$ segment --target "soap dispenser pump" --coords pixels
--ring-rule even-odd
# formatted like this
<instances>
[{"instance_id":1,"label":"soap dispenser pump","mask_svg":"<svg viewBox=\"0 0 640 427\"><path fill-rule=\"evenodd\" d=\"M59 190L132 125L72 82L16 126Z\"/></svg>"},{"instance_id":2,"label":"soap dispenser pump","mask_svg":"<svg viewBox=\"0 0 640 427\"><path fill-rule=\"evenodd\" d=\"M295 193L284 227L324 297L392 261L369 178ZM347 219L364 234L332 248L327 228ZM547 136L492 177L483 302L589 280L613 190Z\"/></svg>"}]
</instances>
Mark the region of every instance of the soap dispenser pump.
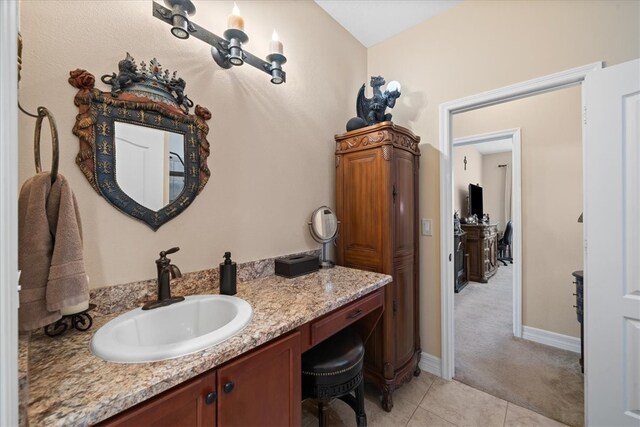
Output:
<instances>
[{"instance_id":1,"label":"soap dispenser pump","mask_svg":"<svg viewBox=\"0 0 640 427\"><path fill-rule=\"evenodd\" d=\"M225 252L224 257L224 262L220 264L219 268L220 286L220 293L227 295L236 295L236 275L237 271L236 267L236 263L231 260L231 252Z\"/></svg>"}]
</instances>

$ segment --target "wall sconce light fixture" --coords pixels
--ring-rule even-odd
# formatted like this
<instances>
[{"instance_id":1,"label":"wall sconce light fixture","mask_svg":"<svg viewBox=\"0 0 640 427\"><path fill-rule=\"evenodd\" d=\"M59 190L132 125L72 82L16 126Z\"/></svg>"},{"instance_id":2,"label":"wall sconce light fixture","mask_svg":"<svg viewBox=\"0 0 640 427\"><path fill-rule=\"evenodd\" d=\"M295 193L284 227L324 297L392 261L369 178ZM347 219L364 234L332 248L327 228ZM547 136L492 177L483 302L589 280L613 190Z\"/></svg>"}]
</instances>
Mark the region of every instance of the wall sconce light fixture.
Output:
<instances>
[{"instance_id":1,"label":"wall sconce light fixture","mask_svg":"<svg viewBox=\"0 0 640 427\"><path fill-rule=\"evenodd\" d=\"M243 44L247 43L248 37L244 30L244 20L240 14L238 8L235 4L232 13L228 19L228 29L223 33L224 37L219 37L191 21L189 17L195 14L195 6L191 0L163 0L167 8L153 1L153 16L172 26L171 33L177 38L186 39L192 36L203 41L211 46L211 53L214 60L220 67L227 69L233 66L240 66L246 63L270 75L272 84L280 84L286 81L286 74L282 69L282 65L286 62L286 58L283 54L283 45L274 29L270 47L270 54L266 56L266 61L254 56L243 48Z\"/></svg>"}]
</instances>

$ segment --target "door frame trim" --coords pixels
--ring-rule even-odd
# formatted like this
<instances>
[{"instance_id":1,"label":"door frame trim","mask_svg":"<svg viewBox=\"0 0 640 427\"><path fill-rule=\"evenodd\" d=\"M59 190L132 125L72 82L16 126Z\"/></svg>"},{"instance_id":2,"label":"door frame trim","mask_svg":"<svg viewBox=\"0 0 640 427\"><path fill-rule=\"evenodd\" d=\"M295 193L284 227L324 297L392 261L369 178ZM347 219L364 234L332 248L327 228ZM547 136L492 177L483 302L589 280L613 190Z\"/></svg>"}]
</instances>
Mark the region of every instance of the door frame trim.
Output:
<instances>
[{"instance_id":1,"label":"door frame trim","mask_svg":"<svg viewBox=\"0 0 640 427\"><path fill-rule=\"evenodd\" d=\"M18 242L17 194L18 184L18 110L17 39L19 17L18 12L18 0L0 2L0 25L2 32L0 39L0 92L3 98L0 107L0 171L0 265L0 361L0 425L18 425L19 420L18 365Z\"/></svg>"},{"instance_id":2,"label":"door frame trim","mask_svg":"<svg viewBox=\"0 0 640 427\"><path fill-rule=\"evenodd\" d=\"M512 174L512 214L513 238L512 242L513 274L512 282L513 294L512 302L513 308L512 312L513 324L513 333L515 337L522 338L523 331L522 322L522 270L521 207L521 128L513 128L489 133L473 135L466 137L457 138L453 140L453 146L458 147L490 142L500 140L510 139L512 144L511 156Z\"/></svg>"},{"instance_id":3,"label":"door frame trim","mask_svg":"<svg viewBox=\"0 0 640 427\"><path fill-rule=\"evenodd\" d=\"M453 287L454 271L454 264L448 260L449 254L453 253L454 242L453 229L453 176L452 153L453 148L452 133L452 115L552 91L563 88L581 84L588 73L603 68L603 62L600 61L504 87L440 104L439 109L440 186L440 262L441 284L441 342L442 378L449 380L453 379L455 368L454 327L454 291ZM584 93L581 100L584 112Z\"/></svg>"}]
</instances>

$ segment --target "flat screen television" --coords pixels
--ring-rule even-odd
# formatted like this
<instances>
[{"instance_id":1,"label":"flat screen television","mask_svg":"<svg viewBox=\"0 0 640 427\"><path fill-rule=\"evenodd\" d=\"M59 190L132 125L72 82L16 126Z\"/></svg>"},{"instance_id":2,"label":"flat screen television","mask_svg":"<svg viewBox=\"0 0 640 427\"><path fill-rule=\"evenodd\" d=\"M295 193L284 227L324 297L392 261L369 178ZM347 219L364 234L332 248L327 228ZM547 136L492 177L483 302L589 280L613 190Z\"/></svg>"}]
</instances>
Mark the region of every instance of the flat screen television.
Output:
<instances>
[{"instance_id":1,"label":"flat screen television","mask_svg":"<svg viewBox=\"0 0 640 427\"><path fill-rule=\"evenodd\" d=\"M469 192L469 214L471 215L476 214L479 220L483 215L483 190L481 186L472 184L469 184L468 188Z\"/></svg>"}]
</instances>

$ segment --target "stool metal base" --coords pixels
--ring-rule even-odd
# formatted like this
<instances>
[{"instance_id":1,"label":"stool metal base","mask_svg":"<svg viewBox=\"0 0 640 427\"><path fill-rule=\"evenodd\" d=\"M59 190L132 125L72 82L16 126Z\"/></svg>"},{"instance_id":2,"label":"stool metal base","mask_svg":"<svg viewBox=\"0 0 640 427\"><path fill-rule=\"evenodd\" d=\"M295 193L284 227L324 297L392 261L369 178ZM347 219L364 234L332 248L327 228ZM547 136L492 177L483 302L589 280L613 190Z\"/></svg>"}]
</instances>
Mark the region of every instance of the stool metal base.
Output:
<instances>
[{"instance_id":1,"label":"stool metal base","mask_svg":"<svg viewBox=\"0 0 640 427\"><path fill-rule=\"evenodd\" d=\"M364 407L364 383L362 380L355 389L353 394L349 393L335 397L349 405L355 413L357 427L367 427L367 419ZM318 399L318 411L319 427L327 427L327 418L326 409L333 399Z\"/></svg>"},{"instance_id":2,"label":"stool metal base","mask_svg":"<svg viewBox=\"0 0 640 427\"><path fill-rule=\"evenodd\" d=\"M318 408L319 426L322 427L326 425L326 417L325 410L330 401L337 398L345 402L354 410L358 427L366 427L367 423L364 405L364 382L363 371L364 345L358 334L350 328L345 328L302 355L302 400L309 398L319 400Z\"/></svg>"},{"instance_id":3,"label":"stool metal base","mask_svg":"<svg viewBox=\"0 0 640 427\"><path fill-rule=\"evenodd\" d=\"M319 427L325 427L327 423L325 410L331 401L335 398L340 399L351 407L355 411L357 427L367 427L367 421L364 404L364 382L361 370L358 374L346 383L334 386L324 386L315 387L314 393L305 394L304 398L310 398L318 400L318 409Z\"/></svg>"}]
</instances>

